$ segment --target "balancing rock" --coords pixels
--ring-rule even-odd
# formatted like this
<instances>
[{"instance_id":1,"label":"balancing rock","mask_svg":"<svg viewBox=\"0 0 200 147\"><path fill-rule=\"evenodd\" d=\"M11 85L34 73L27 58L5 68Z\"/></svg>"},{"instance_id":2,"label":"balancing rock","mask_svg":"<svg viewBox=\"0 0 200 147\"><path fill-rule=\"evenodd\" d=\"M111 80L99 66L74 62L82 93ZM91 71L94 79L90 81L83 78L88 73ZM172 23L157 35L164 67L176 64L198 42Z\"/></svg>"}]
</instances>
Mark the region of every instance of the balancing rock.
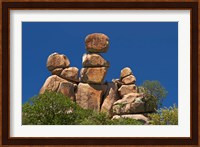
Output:
<instances>
[{"instance_id":1,"label":"balancing rock","mask_svg":"<svg viewBox=\"0 0 200 147\"><path fill-rule=\"evenodd\" d=\"M64 55L62 54L54 53L50 55L47 60L47 66L48 70L52 71L53 70L57 68L66 68L70 66L70 62L68 58Z\"/></svg>"},{"instance_id":2,"label":"balancing rock","mask_svg":"<svg viewBox=\"0 0 200 147\"><path fill-rule=\"evenodd\" d=\"M106 34L98 33L94 33L92 34L88 34L90 35L86 36L85 41L86 48L88 52L93 53L102 53L107 52L107 51L109 47L109 40L108 36L104 35Z\"/></svg>"}]
</instances>

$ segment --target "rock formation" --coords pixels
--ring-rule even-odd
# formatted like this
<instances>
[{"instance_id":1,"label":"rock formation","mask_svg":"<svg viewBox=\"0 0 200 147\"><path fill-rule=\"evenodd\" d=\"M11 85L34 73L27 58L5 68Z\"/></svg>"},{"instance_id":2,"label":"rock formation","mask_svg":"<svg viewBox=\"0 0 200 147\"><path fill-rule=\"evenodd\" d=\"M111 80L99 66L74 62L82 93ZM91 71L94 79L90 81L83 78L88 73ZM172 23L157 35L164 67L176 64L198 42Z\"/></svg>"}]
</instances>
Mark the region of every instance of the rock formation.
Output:
<instances>
[{"instance_id":1,"label":"rock formation","mask_svg":"<svg viewBox=\"0 0 200 147\"><path fill-rule=\"evenodd\" d=\"M59 92L63 93L67 97L74 101L84 109L91 109L100 112L104 112L110 115L113 119L126 118L130 118L143 121L148 125L148 118L143 115L148 112L153 112L155 108L154 107L150 107L148 99L146 99L144 94L140 93L136 85L136 78L133 74L132 70L128 67L122 69L120 75L119 79L115 79L110 82L105 82L104 80L110 64L107 60L105 60L101 54L107 52L109 45L109 38L105 34L99 33L89 34L85 39L85 46L87 52L83 55L82 62L83 67L80 71L80 78L79 75L79 69L75 67L70 67L70 61L66 56L62 54L54 53L49 56L47 60L47 69L53 74L47 78L45 82L40 91L40 93L44 93L45 90Z\"/></svg>"},{"instance_id":2,"label":"rock formation","mask_svg":"<svg viewBox=\"0 0 200 147\"><path fill-rule=\"evenodd\" d=\"M108 87L104 80L105 77L109 66L109 62L104 59L100 54L106 52L108 49L109 39L106 35L99 33L95 33L87 36L85 40L86 47L87 53L83 55L82 62L83 67L80 72L80 79L81 81L78 86L78 90L76 96L76 102L83 108L91 109L95 110L100 111L101 105L104 99L104 97L107 87Z\"/></svg>"}]
</instances>

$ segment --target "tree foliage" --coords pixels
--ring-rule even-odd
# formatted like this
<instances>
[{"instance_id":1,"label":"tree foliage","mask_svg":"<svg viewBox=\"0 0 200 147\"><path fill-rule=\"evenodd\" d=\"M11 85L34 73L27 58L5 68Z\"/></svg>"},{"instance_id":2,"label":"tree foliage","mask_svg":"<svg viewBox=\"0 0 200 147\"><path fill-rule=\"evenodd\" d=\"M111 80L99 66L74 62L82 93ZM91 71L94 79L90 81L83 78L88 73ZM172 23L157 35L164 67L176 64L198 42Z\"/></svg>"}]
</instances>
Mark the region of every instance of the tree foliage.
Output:
<instances>
[{"instance_id":1,"label":"tree foliage","mask_svg":"<svg viewBox=\"0 0 200 147\"><path fill-rule=\"evenodd\" d=\"M141 125L144 123L143 122L131 119L127 119L111 120L107 114L103 113L101 113L86 109L83 109L75 103L71 101L71 100L60 93L46 91L44 94L41 94L30 99L27 103L23 104L22 111L22 124L25 125L122 125L126 124L137 125Z\"/></svg>"},{"instance_id":2,"label":"tree foliage","mask_svg":"<svg viewBox=\"0 0 200 147\"><path fill-rule=\"evenodd\" d=\"M167 107L157 110L157 113L153 113L148 115L150 118L151 119L150 124L157 125L178 125L178 109L176 105L172 106L174 107L165 108Z\"/></svg>"},{"instance_id":3,"label":"tree foliage","mask_svg":"<svg viewBox=\"0 0 200 147\"><path fill-rule=\"evenodd\" d=\"M155 104L156 108L163 106L162 105L162 103L167 94L167 92L165 88L163 87L159 81L152 81L146 80L141 86L140 88L139 86L139 91L144 93L146 98L149 102L148 104L154 106Z\"/></svg>"}]
</instances>

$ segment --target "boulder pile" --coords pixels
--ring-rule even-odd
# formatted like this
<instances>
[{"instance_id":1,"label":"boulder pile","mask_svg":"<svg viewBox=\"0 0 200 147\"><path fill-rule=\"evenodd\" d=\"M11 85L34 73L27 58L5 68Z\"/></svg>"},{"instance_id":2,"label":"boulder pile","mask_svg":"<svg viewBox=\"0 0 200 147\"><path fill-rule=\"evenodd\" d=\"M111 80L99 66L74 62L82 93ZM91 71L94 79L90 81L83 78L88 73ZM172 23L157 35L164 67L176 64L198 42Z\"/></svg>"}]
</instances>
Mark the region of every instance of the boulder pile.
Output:
<instances>
[{"instance_id":1,"label":"boulder pile","mask_svg":"<svg viewBox=\"0 0 200 147\"><path fill-rule=\"evenodd\" d=\"M105 94L107 90L107 86L105 82L104 81L107 71L109 67L110 66L108 61L107 61L102 57L100 53L104 53L108 50L109 44L109 39L106 35L99 33L89 34L85 39L85 46L87 53L83 55L82 62L83 67L80 72L80 82L78 85L78 87L76 95L76 100L77 104L86 109L92 109L100 112L100 108L103 101L103 97Z\"/></svg>"},{"instance_id":2,"label":"boulder pile","mask_svg":"<svg viewBox=\"0 0 200 147\"><path fill-rule=\"evenodd\" d=\"M105 82L104 80L110 64L107 60L106 61L100 53L106 53L109 47L109 38L105 34L99 33L94 33L88 35L85 39L85 44L86 52L82 58L82 68L80 71L80 78L79 75L79 69L75 67L70 67L70 61L66 56L62 54L54 53L49 56L47 60L47 67L52 75L48 77L41 89L39 93L44 93L46 90L58 92L62 93L72 100L85 109L91 109L100 112L105 112L115 119L124 118L130 118L144 121L148 124L148 119L143 114L154 111L155 107L147 107L149 106L144 94L139 92L139 90L136 84L136 78L133 74L132 70L128 67L121 70L120 77L119 79L112 80L112 82Z\"/></svg>"},{"instance_id":3,"label":"boulder pile","mask_svg":"<svg viewBox=\"0 0 200 147\"><path fill-rule=\"evenodd\" d=\"M72 100L75 101L75 93L77 89L77 85L79 82L78 72L78 68L74 67L70 67L70 62L68 58L64 55L63 54L53 53L48 57L47 62L46 64L48 69L52 74L50 77L48 77L41 89L40 92L41 94L45 92L45 90L46 90L57 92L61 92L62 93Z\"/></svg>"}]
</instances>

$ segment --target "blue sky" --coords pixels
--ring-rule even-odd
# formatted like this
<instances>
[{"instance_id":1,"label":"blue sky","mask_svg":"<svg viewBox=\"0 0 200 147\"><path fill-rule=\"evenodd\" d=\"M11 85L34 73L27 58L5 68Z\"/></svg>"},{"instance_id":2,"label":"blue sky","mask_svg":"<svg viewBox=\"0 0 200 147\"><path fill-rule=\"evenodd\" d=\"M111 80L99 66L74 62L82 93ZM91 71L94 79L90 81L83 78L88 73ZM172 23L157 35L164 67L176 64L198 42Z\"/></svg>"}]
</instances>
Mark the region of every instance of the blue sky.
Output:
<instances>
[{"instance_id":1,"label":"blue sky","mask_svg":"<svg viewBox=\"0 0 200 147\"><path fill-rule=\"evenodd\" d=\"M162 105L169 107L175 103L178 104L178 22L23 22L22 25L22 102L24 103L30 98L38 94L40 89L48 76L52 75L51 74L46 67L46 60L51 53L57 52L66 55L69 59L71 63L71 67L76 67L80 70L82 67L82 56L86 51L84 41L85 37L89 34L97 32L106 34L110 39L110 47L107 53L102 53L103 57L110 62L110 67L107 73L106 80L110 81L114 78L119 78L121 69L125 67L130 67L137 80L136 85L141 85L146 80L158 80L165 87L168 92L167 96Z\"/></svg>"}]
</instances>

